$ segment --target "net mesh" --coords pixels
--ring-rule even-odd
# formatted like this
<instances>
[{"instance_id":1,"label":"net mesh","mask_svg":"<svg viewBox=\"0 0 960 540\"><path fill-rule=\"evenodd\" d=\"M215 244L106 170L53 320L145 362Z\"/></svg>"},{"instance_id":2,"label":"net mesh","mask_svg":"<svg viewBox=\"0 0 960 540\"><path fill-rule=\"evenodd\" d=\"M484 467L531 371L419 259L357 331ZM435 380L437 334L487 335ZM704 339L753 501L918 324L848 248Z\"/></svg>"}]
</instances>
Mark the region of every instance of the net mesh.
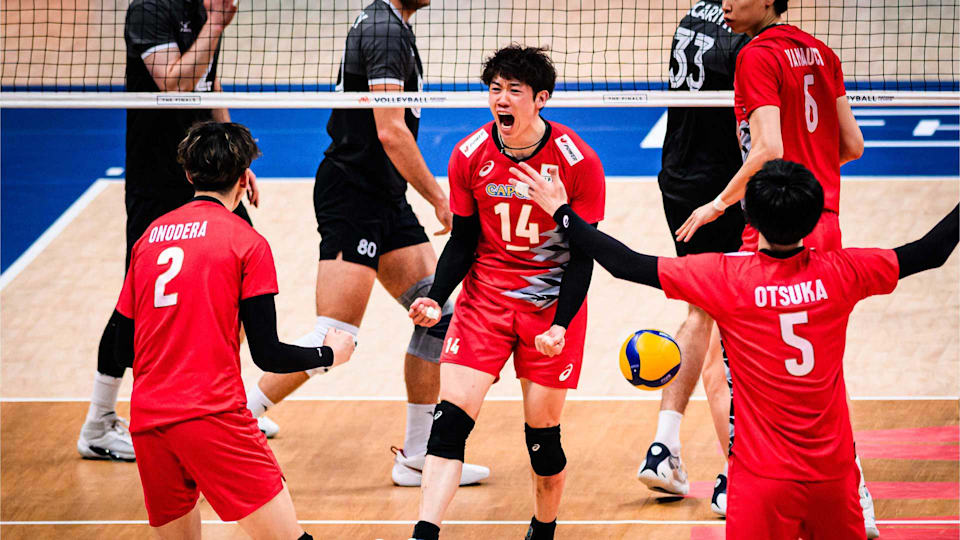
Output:
<instances>
[{"instance_id":1,"label":"net mesh","mask_svg":"<svg viewBox=\"0 0 960 540\"><path fill-rule=\"evenodd\" d=\"M664 90L671 44L676 25L694 3L690 0L616 1L531 0L505 1L440 0L411 18L425 69L426 90L454 91L479 89L480 62L492 51L511 42L549 46L558 71L560 90ZM898 91L958 91L958 1L858 0L793 0L785 18L826 42L841 58L849 88ZM0 20L2 27L2 85L4 91L32 90L123 91L125 65L124 20L129 0L4 0ZM369 0L240 0L240 10L224 34L219 61L219 78L227 91L327 91L335 84L347 30Z\"/></svg>"}]
</instances>

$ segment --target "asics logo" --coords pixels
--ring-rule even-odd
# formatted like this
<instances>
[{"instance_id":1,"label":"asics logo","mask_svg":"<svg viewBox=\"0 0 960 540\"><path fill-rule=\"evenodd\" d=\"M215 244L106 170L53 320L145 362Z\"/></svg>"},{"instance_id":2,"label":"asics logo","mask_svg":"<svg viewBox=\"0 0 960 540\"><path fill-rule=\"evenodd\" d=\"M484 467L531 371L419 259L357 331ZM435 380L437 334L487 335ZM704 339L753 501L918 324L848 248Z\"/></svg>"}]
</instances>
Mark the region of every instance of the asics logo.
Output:
<instances>
[{"instance_id":1,"label":"asics logo","mask_svg":"<svg viewBox=\"0 0 960 540\"><path fill-rule=\"evenodd\" d=\"M568 379L572 372L573 368L573 364L571 363L572 364L568 364L561 374L559 376L559 381L563 382L564 381Z\"/></svg>"},{"instance_id":2,"label":"asics logo","mask_svg":"<svg viewBox=\"0 0 960 540\"><path fill-rule=\"evenodd\" d=\"M493 160L488 160L484 165L479 171L478 173L480 177L484 177L488 175L492 170L494 168L494 164Z\"/></svg>"},{"instance_id":3,"label":"asics logo","mask_svg":"<svg viewBox=\"0 0 960 540\"><path fill-rule=\"evenodd\" d=\"M540 446L539 444L535 444L531 447L531 451L533 452L537 452L540 448Z\"/></svg>"},{"instance_id":4,"label":"asics logo","mask_svg":"<svg viewBox=\"0 0 960 540\"><path fill-rule=\"evenodd\" d=\"M433 416L434 420L438 420L442 415L442 411L437 411Z\"/></svg>"}]
</instances>

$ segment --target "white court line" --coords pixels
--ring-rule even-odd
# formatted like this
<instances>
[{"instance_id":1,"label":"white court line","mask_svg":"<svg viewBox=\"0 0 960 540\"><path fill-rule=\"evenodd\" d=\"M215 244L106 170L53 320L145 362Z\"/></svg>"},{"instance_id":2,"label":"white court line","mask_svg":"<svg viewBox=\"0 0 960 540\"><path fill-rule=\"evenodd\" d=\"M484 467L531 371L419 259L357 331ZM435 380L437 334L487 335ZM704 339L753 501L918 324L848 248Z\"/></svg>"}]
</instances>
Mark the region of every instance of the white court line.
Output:
<instances>
[{"instance_id":1,"label":"white court line","mask_svg":"<svg viewBox=\"0 0 960 540\"><path fill-rule=\"evenodd\" d=\"M408 399L404 396L315 396L306 395L288 397L283 401L304 401L333 402L348 401L371 402L404 402ZM648 395L626 396L568 396L565 401L570 402L643 401L659 401L661 398L659 392ZM960 401L960 396L853 396L849 399L855 401ZM0 397L0 403L89 402L89 398L77 397ZM490 396L485 399L486 402L522 402L522 396ZM691 396L690 401L706 401L706 396ZM130 402L130 397L119 397L117 402Z\"/></svg>"},{"instance_id":2,"label":"white court line","mask_svg":"<svg viewBox=\"0 0 960 540\"><path fill-rule=\"evenodd\" d=\"M866 148L877 147L883 148L898 147L911 147L922 148L945 147L960 147L960 140L935 140L903 141L899 140L875 141L866 141L864 144Z\"/></svg>"},{"instance_id":3,"label":"white court line","mask_svg":"<svg viewBox=\"0 0 960 540\"><path fill-rule=\"evenodd\" d=\"M853 108L853 112L854 116L932 116L955 115L960 114L960 108L901 109L886 110L875 108Z\"/></svg>"},{"instance_id":4,"label":"white court line","mask_svg":"<svg viewBox=\"0 0 960 540\"><path fill-rule=\"evenodd\" d=\"M46 230L43 234L0 275L0 292L39 255L90 203L95 198L107 187L107 183L101 180L97 180Z\"/></svg>"},{"instance_id":5,"label":"white court line","mask_svg":"<svg viewBox=\"0 0 960 540\"><path fill-rule=\"evenodd\" d=\"M557 525L573 526L596 525L657 525L674 526L679 525L702 526L716 526L725 525L725 521L718 519L713 520L559 520ZM71 521L0 521L0 525L10 526L17 525L21 526L40 525L146 525L150 523L146 520L75 520ZM416 525L416 520L298 520L298 523L306 525ZM960 520L877 520L877 525L960 525ZM445 520L443 525L528 525L530 521L496 520ZM232 525L237 522L226 522L219 520L201 520L204 525Z\"/></svg>"}]
</instances>

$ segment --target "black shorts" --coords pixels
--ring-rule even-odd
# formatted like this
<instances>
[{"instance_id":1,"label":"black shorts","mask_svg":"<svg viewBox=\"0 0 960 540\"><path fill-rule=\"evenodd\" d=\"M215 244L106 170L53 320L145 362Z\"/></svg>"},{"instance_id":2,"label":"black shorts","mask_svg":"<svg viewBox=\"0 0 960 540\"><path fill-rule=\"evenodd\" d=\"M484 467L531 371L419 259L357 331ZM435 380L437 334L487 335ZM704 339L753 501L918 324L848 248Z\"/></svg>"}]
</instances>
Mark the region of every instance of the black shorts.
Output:
<instances>
[{"instance_id":1,"label":"black shorts","mask_svg":"<svg viewBox=\"0 0 960 540\"><path fill-rule=\"evenodd\" d=\"M347 179L347 173L325 158L318 167L314 189L314 205L320 236L320 260L336 259L341 252L343 260L377 269L380 256L393 250L429 242L428 237L409 204L405 199L393 201L382 200L358 189Z\"/></svg>"},{"instance_id":2,"label":"black shorts","mask_svg":"<svg viewBox=\"0 0 960 540\"><path fill-rule=\"evenodd\" d=\"M126 224L126 248L125 269L129 267L130 259L134 245L144 233L152 222L163 215L189 202L193 197L192 193L188 196L159 197L155 195L125 191L125 202L127 219ZM234 213L252 225L252 222L243 204L240 202Z\"/></svg>"},{"instance_id":3,"label":"black shorts","mask_svg":"<svg viewBox=\"0 0 960 540\"><path fill-rule=\"evenodd\" d=\"M675 231L680 228L693 212L702 205L687 201L683 201L663 196L663 205L670 234L673 239L678 256L702 253L726 253L738 251L742 242L741 238L745 225L744 217L739 203L732 205L716 220L699 228L687 242L677 241Z\"/></svg>"}]
</instances>

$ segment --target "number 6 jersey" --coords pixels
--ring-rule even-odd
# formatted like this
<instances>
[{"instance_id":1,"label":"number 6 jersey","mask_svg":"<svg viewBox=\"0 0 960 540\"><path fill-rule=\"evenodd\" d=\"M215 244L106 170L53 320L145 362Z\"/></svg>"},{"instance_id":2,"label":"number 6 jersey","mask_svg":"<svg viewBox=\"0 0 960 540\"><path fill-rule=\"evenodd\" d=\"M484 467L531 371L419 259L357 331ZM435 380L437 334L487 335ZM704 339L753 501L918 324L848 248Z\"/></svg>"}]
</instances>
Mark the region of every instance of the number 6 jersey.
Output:
<instances>
[{"instance_id":1,"label":"number 6 jersey","mask_svg":"<svg viewBox=\"0 0 960 540\"><path fill-rule=\"evenodd\" d=\"M156 427L214 413L245 408L245 394L240 374L239 349L239 304L242 299L278 292L274 262L268 242L248 224L213 198L199 197L153 222L134 247L131 262L116 309L122 315L134 320L134 380L131 404L131 432L141 432Z\"/></svg>"},{"instance_id":2,"label":"number 6 jersey","mask_svg":"<svg viewBox=\"0 0 960 540\"><path fill-rule=\"evenodd\" d=\"M565 266L570 257L568 242L549 215L529 199L520 195L508 181L514 176L508 170L518 162L501 152L502 145L494 123L490 122L458 143L449 161L450 203L452 212L461 216L479 215L481 230L475 261L465 281L469 280L472 288L495 303L521 311L536 311L550 306L557 300ZM589 223L596 223L604 219L605 181L602 165L595 152L566 126L545 120L546 130L543 140L532 155L524 160L546 178L563 182L572 208Z\"/></svg>"}]
</instances>

